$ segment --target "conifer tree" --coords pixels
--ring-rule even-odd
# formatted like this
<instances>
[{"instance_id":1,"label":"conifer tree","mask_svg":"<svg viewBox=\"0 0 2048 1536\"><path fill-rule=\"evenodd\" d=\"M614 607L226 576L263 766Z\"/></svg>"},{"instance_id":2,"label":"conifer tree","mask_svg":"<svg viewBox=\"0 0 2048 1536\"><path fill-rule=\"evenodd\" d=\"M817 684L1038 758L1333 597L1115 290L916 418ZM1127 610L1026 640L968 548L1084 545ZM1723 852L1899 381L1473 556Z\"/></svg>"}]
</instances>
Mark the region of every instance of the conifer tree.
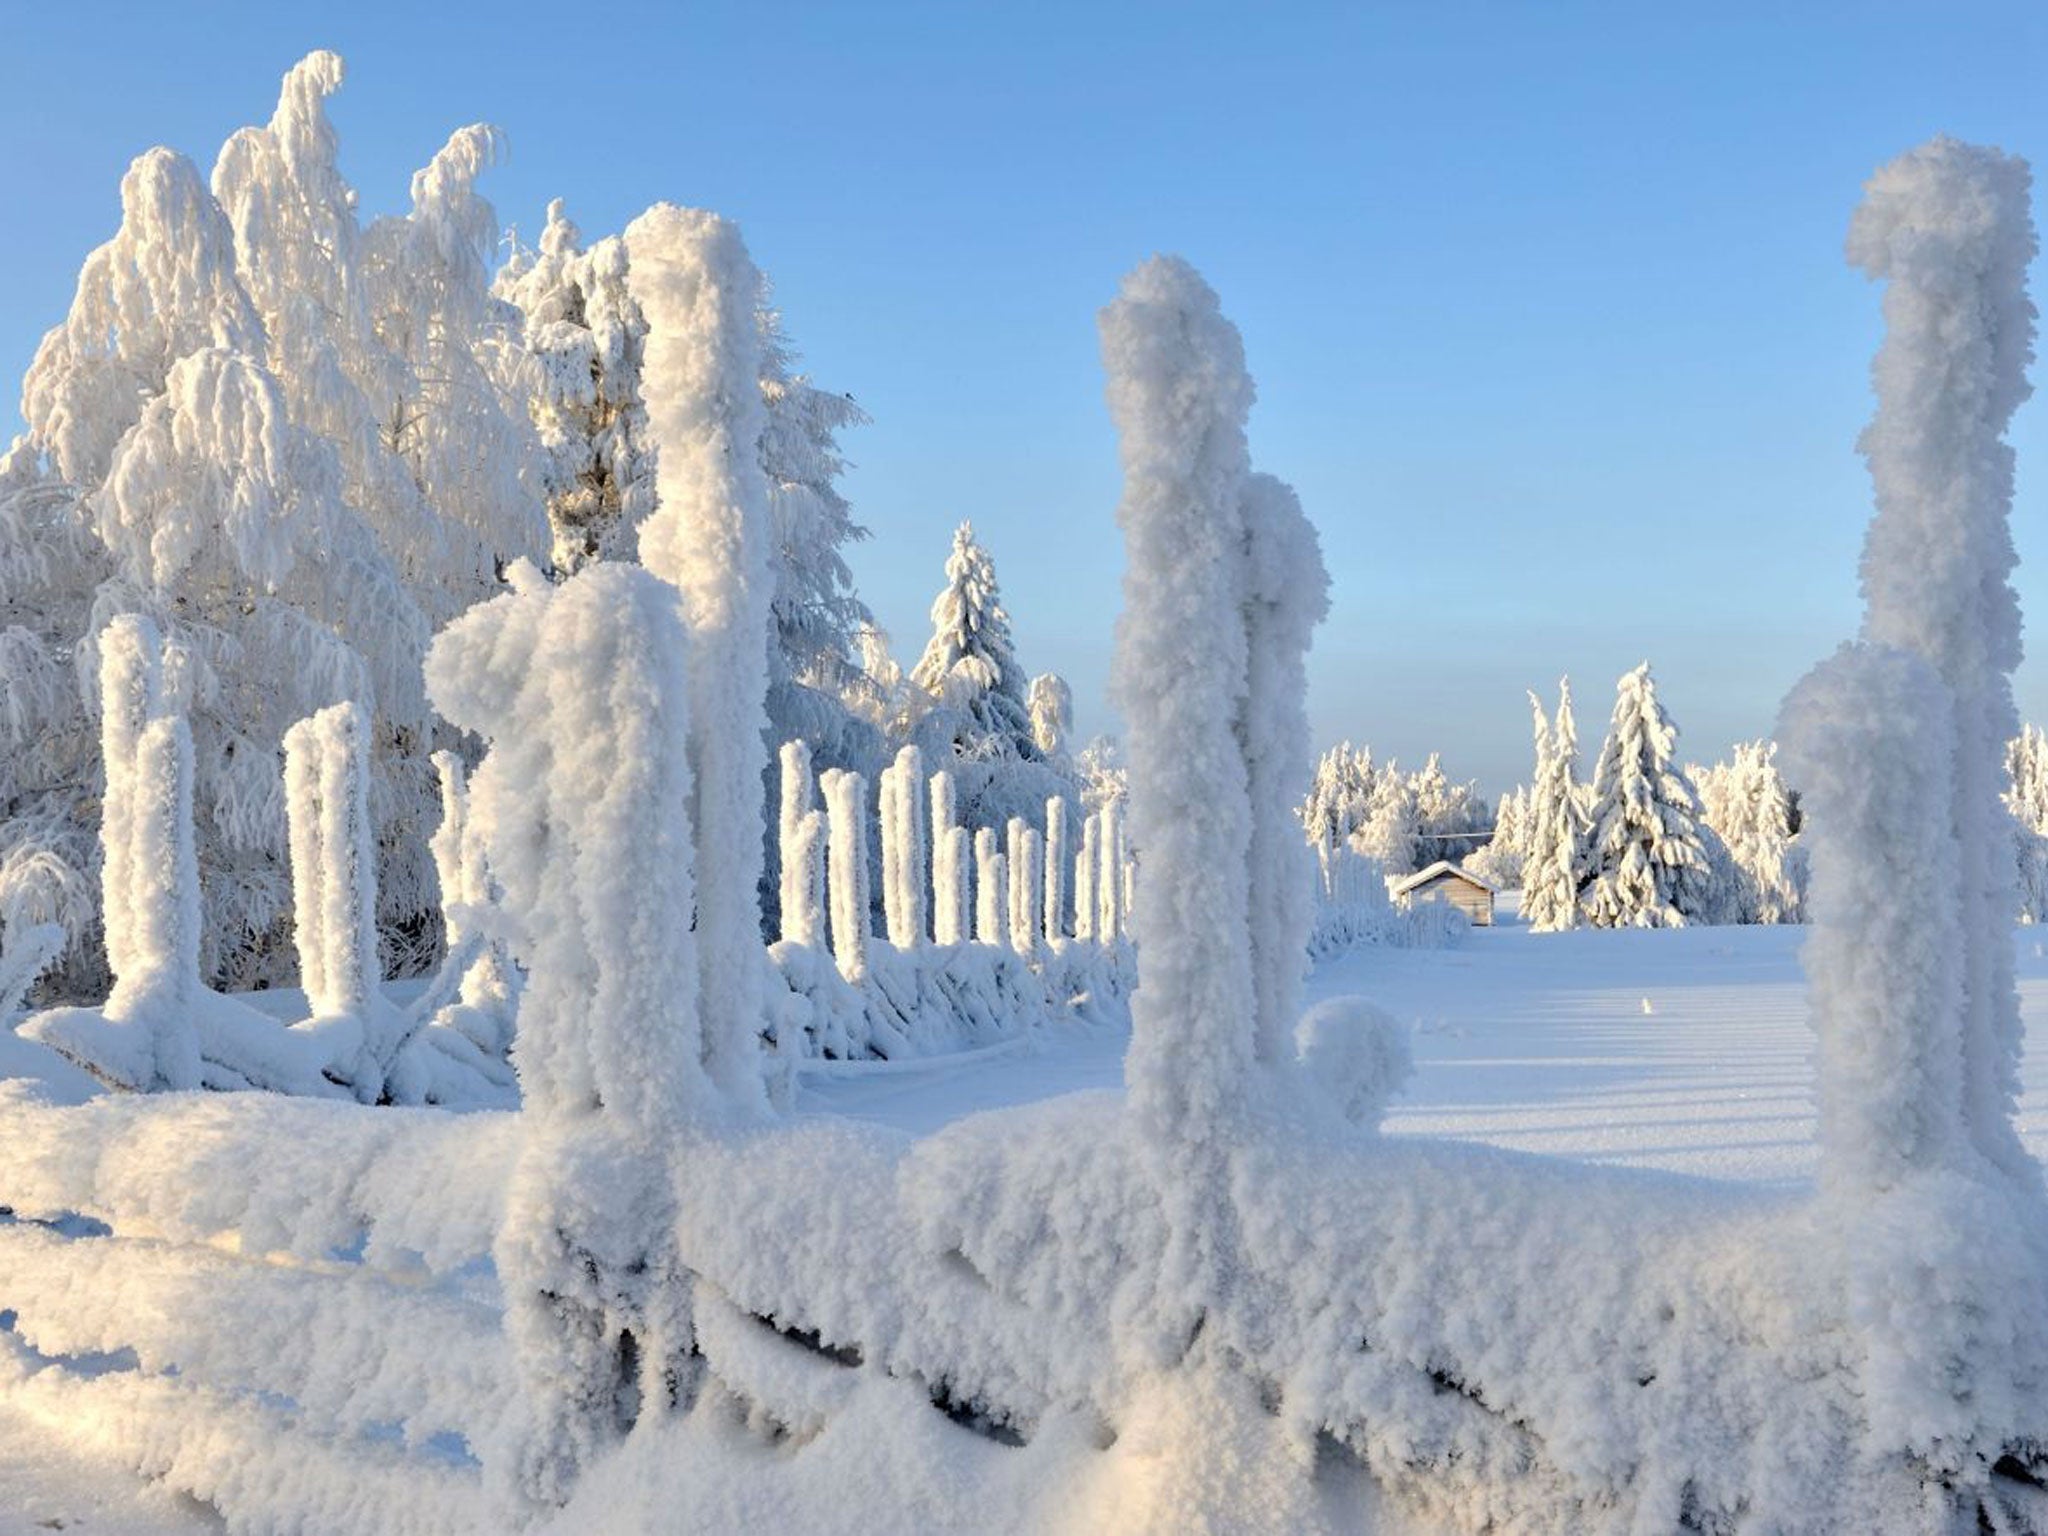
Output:
<instances>
[{"instance_id":1,"label":"conifer tree","mask_svg":"<svg viewBox=\"0 0 2048 1536\"><path fill-rule=\"evenodd\" d=\"M1589 827L1585 799L1577 780L1577 740L1568 677L1560 681L1560 699L1554 722L1545 722L1540 701L1530 694L1535 736L1534 774L1524 810L1523 917L1536 931L1555 931L1577 926L1580 919L1579 895L1584 871Z\"/></svg>"},{"instance_id":2,"label":"conifer tree","mask_svg":"<svg viewBox=\"0 0 2048 1536\"><path fill-rule=\"evenodd\" d=\"M1588 879L1583 902L1587 918L1598 927L1672 927L1714 919L1717 903L1713 866L1700 832L1702 811L1696 791L1672 758L1678 732L1658 700L1647 661L1620 679L1611 723L1595 773Z\"/></svg>"},{"instance_id":3,"label":"conifer tree","mask_svg":"<svg viewBox=\"0 0 2048 1536\"><path fill-rule=\"evenodd\" d=\"M914 683L948 713L955 750L964 756L1039 757L1025 696L1025 675L1016 660L1008 615L1003 606L991 558L975 539L971 523L964 522L957 528L945 570L946 584L930 608L933 634L911 677Z\"/></svg>"}]
</instances>

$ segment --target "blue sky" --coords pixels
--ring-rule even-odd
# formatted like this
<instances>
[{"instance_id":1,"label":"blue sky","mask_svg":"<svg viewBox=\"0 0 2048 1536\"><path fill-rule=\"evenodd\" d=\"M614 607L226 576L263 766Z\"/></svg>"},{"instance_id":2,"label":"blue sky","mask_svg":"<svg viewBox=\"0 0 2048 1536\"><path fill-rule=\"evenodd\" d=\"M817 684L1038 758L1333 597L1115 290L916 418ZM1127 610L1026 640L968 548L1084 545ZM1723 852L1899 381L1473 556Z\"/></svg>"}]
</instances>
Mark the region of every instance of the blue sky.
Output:
<instances>
[{"instance_id":1,"label":"blue sky","mask_svg":"<svg viewBox=\"0 0 2048 1536\"><path fill-rule=\"evenodd\" d=\"M403 208L408 175L455 125L486 119L507 130L511 154L487 183L503 219L531 232L554 194L595 235L664 197L739 219L818 381L854 393L875 421L849 438L850 494L874 538L853 553L857 579L907 664L916 657L953 522L971 516L994 553L1026 666L1070 676L1085 731L1113 724L1104 689L1120 575L1115 450L1103 408L1093 317L1126 269L1156 249L1181 252L1205 272L1242 330L1259 389L1252 441L1259 466L1294 481L1322 532L1336 599L1311 666L1315 729L1501 786L1527 773L1526 689L1573 674L1584 738L1598 739L1614 677L1647 656L1694 757L1768 730L1784 688L1855 626L1854 564L1869 497L1853 438L1867 414L1878 295L1839 254L1860 182L1881 161L1941 130L2048 161L2048 8L2032 5L1651 6L529 5L9 6L0 67L0 150L9 207L0 300L0 368L16 376L66 304L81 257L114 228L120 171L143 148L167 142L207 166L231 129L267 117L280 72L313 46L341 51L351 78L335 108L346 168L369 214ZM2036 401L2017 423L2022 602L2048 617L2048 421ZM2048 658L2020 674L2022 712L2048 722Z\"/></svg>"}]
</instances>

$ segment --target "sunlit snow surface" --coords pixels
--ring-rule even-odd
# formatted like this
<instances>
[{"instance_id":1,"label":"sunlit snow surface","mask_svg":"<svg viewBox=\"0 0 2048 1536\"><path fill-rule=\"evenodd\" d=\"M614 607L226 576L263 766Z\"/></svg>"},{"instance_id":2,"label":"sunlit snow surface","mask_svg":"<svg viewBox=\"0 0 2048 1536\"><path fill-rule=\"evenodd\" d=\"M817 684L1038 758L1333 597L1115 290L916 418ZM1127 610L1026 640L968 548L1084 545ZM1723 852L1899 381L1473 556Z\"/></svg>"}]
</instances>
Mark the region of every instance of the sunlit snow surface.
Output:
<instances>
[{"instance_id":1,"label":"sunlit snow surface","mask_svg":"<svg viewBox=\"0 0 2048 1536\"><path fill-rule=\"evenodd\" d=\"M1317 967L1307 986L1307 1000L1358 992L1410 1022L1418 1073L1392 1105L1385 1125L1391 1133L1467 1138L1521 1151L1780 1186L1805 1183L1817 1167L1810 1053L1798 952L1805 931L1795 926L1531 934L1503 914L1503 926L1477 931L1451 950L1360 950ZM1045 1037L965 1058L892 1067L806 1068L799 1106L925 1133L966 1114L1078 1089L1120 1086L1124 1035L1098 1029ZM2016 940L2022 1006L2032 1040L2048 1040L2048 929L2019 928ZM2020 1128L2031 1152L2048 1159L2048 1049L2037 1045L2026 1058Z\"/></svg>"},{"instance_id":2,"label":"sunlit snow surface","mask_svg":"<svg viewBox=\"0 0 2048 1536\"><path fill-rule=\"evenodd\" d=\"M1364 994L1412 1024L1418 1071L1387 1120L1393 1135L1464 1138L1528 1152L1795 1188L1815 1170L1809 1051L1796 927L1533 934L1511 921L1446 951L1363 949L1317 967L1306 989L1310 1001L1350 992ZM838 1114L922 1135L974 1112L1120 1084L1125 1036L1118 1030L1064 1025L1021 1041L938 1061L806 1066L797 1107L806 1116ZM120 1534L220 1530L218 1519L106 1465L60 1454L27 1424L0 1410L0 1536L78 1527ZM2014 932L2023 1009L2036 1038L2048 1038L2048 929ZM2021 1126L2030 1150L2048 1157L2048 1049L2029 1054Z\"/></svg>"}]
</instances>

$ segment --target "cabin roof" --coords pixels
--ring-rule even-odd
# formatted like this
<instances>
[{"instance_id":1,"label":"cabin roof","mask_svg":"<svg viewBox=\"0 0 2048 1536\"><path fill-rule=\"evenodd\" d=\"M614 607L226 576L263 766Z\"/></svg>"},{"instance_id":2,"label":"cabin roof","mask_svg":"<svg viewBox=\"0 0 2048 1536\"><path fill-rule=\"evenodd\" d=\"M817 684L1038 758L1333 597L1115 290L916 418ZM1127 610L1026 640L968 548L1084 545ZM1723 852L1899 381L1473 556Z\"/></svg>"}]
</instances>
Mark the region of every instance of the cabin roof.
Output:
<instances>
[{"instance_id":1,"label":"cabin roof","mask_svg":"<svg viewBox=\"0 0 2048 1536\"><path fill-rule=\"evenodd\" d=\"M1439 860L1396 883L1392 893L1397 896L1404 895L1443 876L1455 877L1491 894L1497 893L1496 887L1449 860Z\"/></svg>"}]
</instances>

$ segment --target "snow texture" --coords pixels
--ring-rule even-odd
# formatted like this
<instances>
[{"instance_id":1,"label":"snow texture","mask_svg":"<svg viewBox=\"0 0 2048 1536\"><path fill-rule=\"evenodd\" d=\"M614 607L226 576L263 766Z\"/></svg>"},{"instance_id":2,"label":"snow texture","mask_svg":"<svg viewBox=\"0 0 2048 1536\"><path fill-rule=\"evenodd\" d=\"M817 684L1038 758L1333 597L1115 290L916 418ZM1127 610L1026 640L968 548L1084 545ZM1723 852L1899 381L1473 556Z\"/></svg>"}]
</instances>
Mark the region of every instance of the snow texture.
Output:
<instances>
[{"instance_id":1,"label":"snow texture","mask_svg":"<svg viewBox=\"0 0 2048 1536\"><path fill-rule=\"evenodd\" d=\"M692 820L697 844L698 1003L709 1071L731 1101L766 1108L758 1043L765 1009L756 893L761 873L768 643L773 585L768 489L758 456L766 419L761 399L761 280L734 225L715 215L661 204L636 219L626 232L634 292L647 318L644 391L658 462L659 506L640 530L641 563L680 590L690 630Z\"/></svg>"},{"instance_id":2,"label":"snow texture","mask_svg":"<svg viewBox=\"0 0 2048 1536\"><path fill-rule=\"evenodd\" d=\"M1885 338L1871 369L1878 409L1858 444L1869 465L1877 507L1861 560L1865 640L1914 651L1929 662L1951 690L1955 731L1955 851L1965 895L1961 915L1967 1021L1961 1045L1971 1140L1985 1156L2025 1180L2039 1177L2010 1130L2020 1033L2009 956L1999 937L2016 900L2010 821L1996 794L2003 752L2017 728L2009 677L2021 658L2020 615L2009 577L2016 562L2010 528L2015 458L2003 435L2015 409L2028 397L2035 315L2024 281L2036 247L2025 161L1941 136L1877 170L1850 225L1848 259L1884 283Z\"/></svg>"}]
</instances>

